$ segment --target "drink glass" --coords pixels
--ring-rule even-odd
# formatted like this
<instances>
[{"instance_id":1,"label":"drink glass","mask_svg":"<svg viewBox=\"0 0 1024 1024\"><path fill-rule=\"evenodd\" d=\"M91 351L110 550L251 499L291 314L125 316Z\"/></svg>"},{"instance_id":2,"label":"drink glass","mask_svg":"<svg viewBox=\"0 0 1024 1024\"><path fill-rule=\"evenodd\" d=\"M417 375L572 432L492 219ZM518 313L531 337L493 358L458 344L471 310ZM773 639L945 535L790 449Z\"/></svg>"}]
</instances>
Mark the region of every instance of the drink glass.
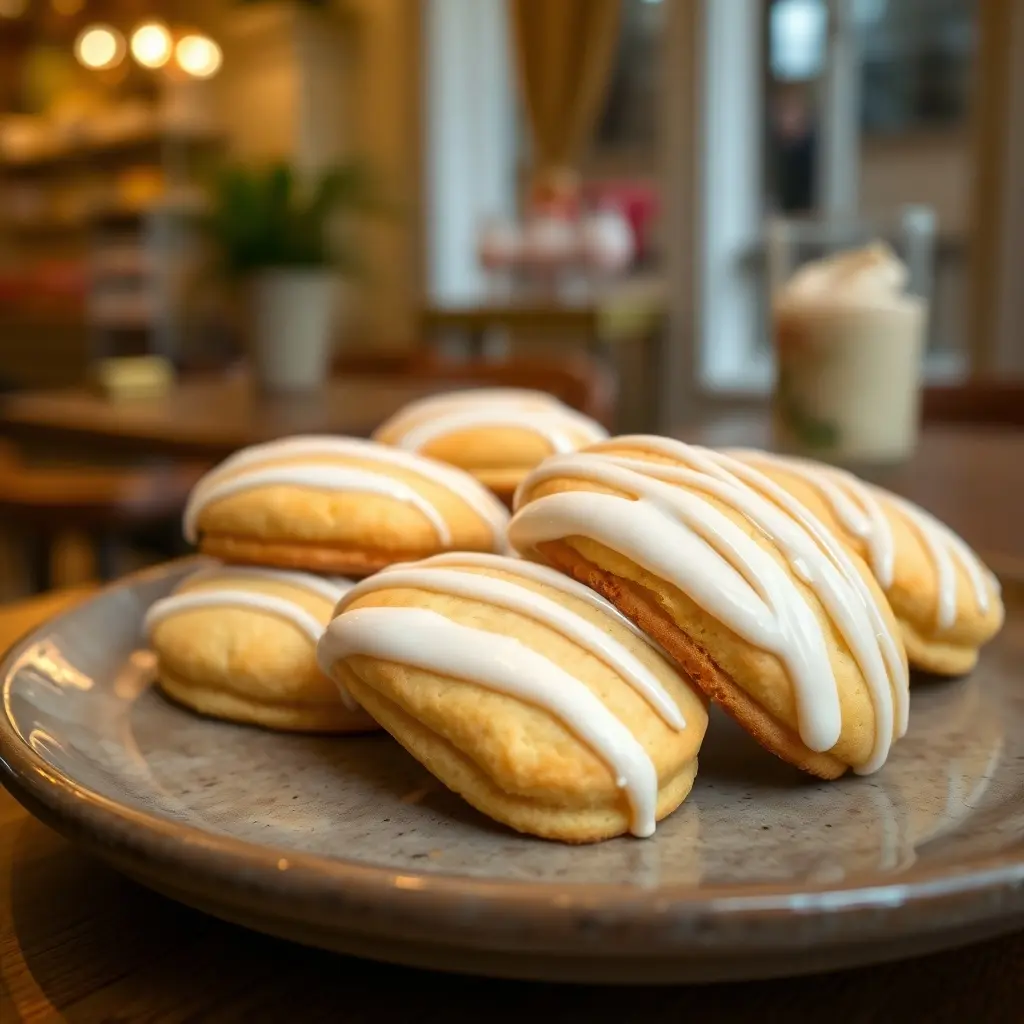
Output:
<instances>
[{"instance_id":1,"label":"drink glass","mask_svg":"<svg viewBox=\"0 0 1024 1024\"><path fill-rule=\"evenodd\" d=\"M841 464L882 464L902 461L912 454L918 435L921 369L934 267L935 218L930 208L906 207L893 219L776 220L768 226L768 269L776 375L773 397L773 441L778 450Z\"/></svg>"}]
</instances>

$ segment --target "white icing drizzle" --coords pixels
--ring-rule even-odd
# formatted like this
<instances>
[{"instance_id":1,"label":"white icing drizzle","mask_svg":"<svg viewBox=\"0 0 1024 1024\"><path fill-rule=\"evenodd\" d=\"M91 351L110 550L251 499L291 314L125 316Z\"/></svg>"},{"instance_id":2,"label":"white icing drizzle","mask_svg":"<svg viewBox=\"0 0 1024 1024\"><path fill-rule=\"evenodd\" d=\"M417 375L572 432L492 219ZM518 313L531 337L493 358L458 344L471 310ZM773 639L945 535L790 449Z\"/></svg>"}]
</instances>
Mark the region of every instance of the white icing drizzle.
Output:
<instances>
[{"instance_id":1,"label":"white icing drizzle","mask_svg":"<svg viewBox=\"0 0 1024 1024\"><path fill-rule=\"evenodd\" d=\"M625 792L631 809L631 831L642 838L654 833L659 783L654 763L638 740L585 684L516 639L458 624L435 612L416 608L372 607L352 609L332 621L317 648L321 666L329 674L335 664L353 655L369 656L464 680L519 699L549 711L598 756L614 774L617 786Z\"/></svg>"},{"instance_id":2,"label":"white icing drizzle","mask_svg":"<svg viewBox=\"0 0 1024 1024\"><path fill-rule=\"evenodd\" d=\"M502 403L539 408L563 405L558 398L547 392L534 389L493 387L466 389L427 396L413 401L405 405L377 430L381 432L403 424L406 420L430 415L457 406L472 406L482 403Z\"/></svg>"},{"instance_id":3,"label":"white icing drizzle","mask_svg":"<svg viewBox=\"0 0 1024 1024\"><path fill-rule=\"evenodd\" d=\"M191 587L195 584L213 582L219 579L251 579L257 582L261 581L281 584L304 590L321 597L335 605L354 584L350 579L338 576L318 576L308 573L276 569L239 566L216 565L200 570L183 580L179 587L179 592Z\"/></svg>"},{"instance_id":4,"label":"white icing drizzle","mask_svg":"<svg viewBox=\"0 0 1024 1024\"><path fill-rule=\"evenodd\" d=\"M247 580L285 585L311 593L335 605L352 586L352 582L341 577L319 577L304 573L260 568L215 566L199 570L182 581L175 593L154 603L145 616L144 629L148 636L164 620L184 612L215 607L246 608L271 614L289 621L307 635L313 644L317 643L324 630L324 623L295 601L283 596L258 592L231 584ZM217 588L206 584L221 583ZM203 589L190 589L199 585Z\"/></svg>"},{"instance_id":5,"label":"white icing drizzle","mask_svg":"<svg viewBox=\"0 0 1024 1024\"><path fill-rule=\"evenodd\" d=\"M408 470L445 488L460 498L489 525L496 544L502 544L508 515L501 503L475 480L462 471L416 454L358 439L322 436L289 438L244 449L226 460L200 480L191 495L184 514L184 533L191 543L197 538L196 523L202 511L213 501L254 488L281 484L333 491L355 490L381 494L413 505L431 522L442 544L451 543L450 534L443 516L428 500L409 485L388 475L361 467L340 466L322 460L334 457L371 460Z\"/></svg>"},{"instance_id":6,"label":"white icing drizzle","mask_svg":"<svg viewBox=\"0 0 1024 1024\"><path fill-rule=\"evenodd\" d=\"M902 737L907 731L909 719L909 693L906 668L900 645L873 594L841 545L827 527L780 485L753 467L727 453L687 446L667 439L628 435L612 443L621 446L634 446L685 462L692 468L754 489L782 509L812 537L862 603L869 629L865 631L863 622L850 624L844 595L829 588L818 589L813 574L807 572L802 546L793 547L788 526L778 535L769 534L786 556L797 575L812 587L843 635L868 683L876 713L882 722L895 720L896 735ZM656 465L654 473L671 482L678 470ZM766 523L751 516L747 507L737 508L767 533ZM885 675L879 672L879 665L871 649L877 647L884 662ZM885 686L891 692L892 712L886 710ZM652 472L651 463L640 463L637 467L643 472ZM780 521L772 514L776 531Z\"/></svg>"},{"instance_id":7,"label":"white icing drizzle","mask_svg":"<svg viewBox=\"0 0 1024 1024\"><path fill-rule=\"evenodd\" d=\"M475 572L445 567L431 560L392 567L356 585L343 598L337 609L339 615L355 601L371 592L402 587L425 590L478 600L519 614L541 623L577 644L621 675L670 727L677 730L685 728L685 721L676 703L654 673L623 645L594 624L536 591L507 580ZM520 573L523 561L494 559L498 564L481 566L531 578L531 572ZM464 568L468 561L454 555ZM563 593L572 593L566 587L558 586ZM600 609L607 615L611 605ZM618 622L621 617L616 611L614 616Z\"/></svg>"},{"instance_id":8,"label":"white icing drizzle","mask_svg":"<svg viewBox=\"0 0 1024 1024\"><path fill-rule=\"evenodd\" d=\"M596 610L613 618L622 626L671 661L670 657L657 642L642 631L613 605L600 595L586 586L548 566L526 560L515 551L505 556L471 552L456 552L436 555L413 564L437 566L459 565L464 566L476 566L510 572L558 590L567 595L587 603ZM398 565L385 568L382 572L386 572L406 566Z\"/></svg>"},{"instance_id":9,"label":"white icing drizzle","mask_svg":"<svg viewBox=\"0 0 1024 1024\"><path fill-rule=\"evenodd\" d=\"M954 560L960 563L971 584L978 609L982 614L987 613L990 603L989 587L986 583L986 576L994 580L971 549L959 536L920 507L894 495L886 494L887 500L900 510L917 531L935 566L938 582L937 626L941 629L950 629L956 622L958 585Z\"/></svg>"},{"instance_id":10,"label":"white icing drizzle","mask_svg":"<svg viewBox=\"0 0 1024 1024\"><path fill-rule=\"evenodd\" d=\"M149 636L158 624L180 613L214 607L246 608L271 614L287 620L304 632L315 645L323 632L324 624L298 603L284 596L252 591L236 585L247 580L282 585L305 591L335 605L352 585L351 581L341 577L320 577L304 573L272 569L216 565L201 569L184 579L175 593L154 603L147 612L144 621L144 630Z\"/></svg>"},{"instance_id":11,"label":"white icing drizzle","mask_svg":"<svg viewBox=\"0 0 1024 1024\"><path fill-rule=\"evenodd\" d=\"M435 530L439 542L446 545L451 543L451 535L445 519L433 504L408 484L387 475L358 468L324 464L310 465L280 465L251 470L204 488L202 495L202 508L211 503L254 488L278 485L289 485L339 492L352 491L381 495L413 506L426 517ZM193 512L193 516L186 520L186 539L195 541L195 517L198 513Z\"/></svg>"},{"instance_id":12,"label":"white icing drizzle","mask_svg":"<svg viewBox=\"0 0 1024 1024\"><path fill-rule=\"evenodd\" d=\"M733 450L728 453L755 467L774 465L792 474L816 490L826 502L842 527L866 545L872 570L883 589L888 589L894 580L895 544L891 526L878 500L868 487L850 473L789 458L785 458L754 450Z\"/></svg>"},{"instance_id":13,"label":"white icing drizzle","mask_svg":"<svg viewBox=\"0 0 1024 1024\"><path fill-rule=\"evenodd\" d=\"M938 585L937 593L936 624L940 630L948 629L955 624L958 599L958 578L954 562L958 562L969 579L977 609L984 615L990 606L990 589L998 590L995 579L965 542L953 531L918 506L889 492L875 488L844 471L817 464L755 451L741 451L736 455L751 464L774 465L798 477L816 490L826 500L841 526L866 544L872 569L884 590L888 590L894 582L895 547L892 529L883 507L886 502L898 509L914 528L933 563Z\"/></svg>"},{"instance_id":14,"label":"white icing drizzle","mask_svg":"<svg viewBox=\"0 0 1024 1024\"><path fill-rule=\"evenodd\" d=\"M599 424L564 405L552 397L539 392L496 389L486 389L433 397L408 406L378 430L378 437L394 436L394 444L405 450L418 451L435 440L463 431L483 427L512 427L531 432L543 438L555 453L567 453L608 436Z\"/></svg>"},{"instance_id":15,"label":"white icing drizzle","mask_svg":"<svg viewBox=\"0 0 1024 1024\"><path fill-rule=\"evenodd\" d=\"M324 625L305 609L293 602L283 597L242 589L222 589L178 594L156 602L148 611L143 625L148 633L167 618L185 612L216 607L246 608L271 614L287 620L304 632L315 645L323 633Z\"/></svg>"},{"instance_id":16,"label":"white icing drizzle","mask_svg":"<svg viewBox=\"0 0 1024 1024\"><path fill-rule=\"evenodd\" d=\"M740 512L777 545L799 578L813 590L849 646L869 687L877 719L870 759L856 770L867 774L884 764L894 735L905 730L906 673L895 642L862 579L822 525L794 502L785 511L738 478L746 468L727 457L662 438L617 438L614 446L647 448L692 468L598 453L548 459L527 481L528 488L546 479L563 476L583 478L636 496L637 500L592 492L564 492L540 498L521 509L511 523L510 539L521 552L547 541L581 533L627 555L646 569L674 584L744 639L778 656L786 667L797 699L798 727L802 741L812 750L827 751L838 741L842 727L838 689L820 624L795 582L770 555L707 499L713 498ZM771 482L761 476L759 489L771 488Z\"/></svg>"}]
</instances>

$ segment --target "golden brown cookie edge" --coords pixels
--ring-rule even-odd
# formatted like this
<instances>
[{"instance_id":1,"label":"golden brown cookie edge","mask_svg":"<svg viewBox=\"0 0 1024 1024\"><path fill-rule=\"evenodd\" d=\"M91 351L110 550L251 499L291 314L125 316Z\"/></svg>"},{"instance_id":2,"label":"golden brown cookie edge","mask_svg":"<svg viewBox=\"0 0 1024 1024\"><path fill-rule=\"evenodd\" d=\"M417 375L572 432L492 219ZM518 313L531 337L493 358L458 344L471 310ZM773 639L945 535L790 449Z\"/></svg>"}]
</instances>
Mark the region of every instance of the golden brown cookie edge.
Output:
<instances>
[{"instance_id":1,"label":"golden brown cookie edge","mask_svg":"<svg viewBox=\"0 0 1024 1024\"><path fill-rule=\"evenodd\" d=\"M351 671L345 671L345 683L355 698L405 750L446 787L483 815L516 831L548 840L577 845L594 843L626 834L629 830L629 817L627 807L558 808L524 800L516 801L502 790L462 752ZM659 788L655 820L661 821L679 807L690 793L697 773L698 763L695 756Z\"/></svg>"},{"instance_id":2,"label":"golden brown cookie edge","mask_svg":"<svg viewBox=\"0 0 1024 1024\"><path fill-rule=\"evenodd\" d=\"M315 705L292 702L269 703L246 699L242 696L180 678L161 667L156 682L161 692L175 704L204 717L258 727L279 732L352 734L376 731L378 727L366 712L351 710L339 701L337 705L319 704Z\"/></svg>"},{"instance_id":3,"label":"golden brown cookie edge","mask_svg":"<svg viewBox=\"0 0 1024 1024\"><path fill-rule=\"evenodd\" d=\"M599 568L565 542L554 541L538 545L538 550L551 565L601 594L668 652L697 687L720 706L763 747L793 766L825 780L836 779L845 773L848 766L830 754L810 750L793 731L770 715L718 666L704 649L687 635L662 609L655 598L644 587Z\"/></svg>"}]
</instances>

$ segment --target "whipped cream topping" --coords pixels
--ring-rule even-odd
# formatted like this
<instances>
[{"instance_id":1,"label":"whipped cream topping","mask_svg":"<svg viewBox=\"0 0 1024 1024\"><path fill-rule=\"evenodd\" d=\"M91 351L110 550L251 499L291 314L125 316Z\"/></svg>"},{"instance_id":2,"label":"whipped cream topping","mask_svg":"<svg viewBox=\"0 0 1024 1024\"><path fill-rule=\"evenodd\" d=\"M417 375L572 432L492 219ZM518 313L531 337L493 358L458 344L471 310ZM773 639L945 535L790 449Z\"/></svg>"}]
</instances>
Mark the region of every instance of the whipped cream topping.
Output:
<instances>
[{"instance_id":1,"label":"whipped cream topping","mask_svg":"<svg viewBox=\"0 0 1024 1024\"><path fill-rule=\"evenodd\" d=\"M776 305L792 306L832 304L842 306L884 306L901 305L917 301L905 293L909 274L905 265L886 244L877 242L862 248L850 250L802 266L782 287L775 297Z\"/></svg>"}]
</instances>

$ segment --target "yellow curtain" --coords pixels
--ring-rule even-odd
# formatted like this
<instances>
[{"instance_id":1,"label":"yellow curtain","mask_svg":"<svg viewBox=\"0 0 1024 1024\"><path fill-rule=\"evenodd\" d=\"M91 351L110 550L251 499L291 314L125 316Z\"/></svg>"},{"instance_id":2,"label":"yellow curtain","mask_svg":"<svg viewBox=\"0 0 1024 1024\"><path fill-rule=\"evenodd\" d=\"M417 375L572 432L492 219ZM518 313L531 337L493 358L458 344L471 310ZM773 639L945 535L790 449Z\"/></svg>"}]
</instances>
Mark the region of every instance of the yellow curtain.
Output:
<instances>
[{"instance_id":1,"label":"yellow curtain","mask_svg":"<svg viewBox=\"0 0 1024 1024\"><path fill-rule=\"evenodd\" d=\"M509 0L520 82L534 145L534 171L541 174L575 165L588 139L603 102L618 38L620 0Z\"/></svg>"}]
</instances>

